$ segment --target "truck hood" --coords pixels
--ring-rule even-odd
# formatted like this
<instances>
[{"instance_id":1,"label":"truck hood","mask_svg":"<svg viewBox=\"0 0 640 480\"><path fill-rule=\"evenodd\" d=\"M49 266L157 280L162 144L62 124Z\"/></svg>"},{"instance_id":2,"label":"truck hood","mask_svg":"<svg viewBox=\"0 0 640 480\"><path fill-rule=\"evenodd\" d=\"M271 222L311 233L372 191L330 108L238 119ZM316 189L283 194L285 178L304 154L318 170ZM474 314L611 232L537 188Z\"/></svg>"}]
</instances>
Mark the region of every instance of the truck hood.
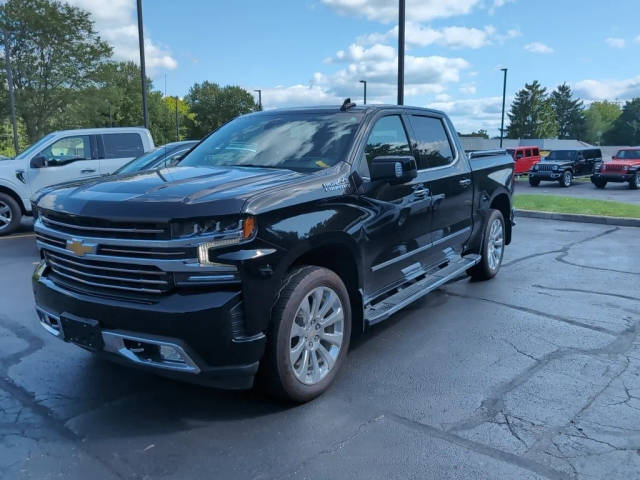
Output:
<instances>
[{"instance_id":1,"label":"truck hood","mask_svg":"<svg viewBox=\"0 0 640 480\"><path fill-rule=\"evenodd\" d=\"M640 165L640 159L612 159L611 161L603 163L606 165L612 165L631 166Z\"/></svg>"},{"instance_id":2,"label":"truck hood","mask_svg":"<svg viewBox=\"0 0 640 480\"><path fill-rule=\"evenodd\" d=\"M568 166L573 165L573 161L569 160L545 160L538 163L541 165L549 165Z\"/></svg>"},{"instance_id":3,"label":"truck hood","mask_svg":"<svg viewBox=\"0 0 640 480\"><path fill-rule=\"evenodd\" d=\"M169 221L173 219L188 218L241 213L248 199L274 189L280 191L288 185L310 176L283 169L276 169L241 167L175 167L167 169L146 171L135 174L107 177L84 183L63 185L40 196L37 207L76 215L115 220L134 220L143 221L151 218L155 221Z\"/></svg>"}]
</instances>

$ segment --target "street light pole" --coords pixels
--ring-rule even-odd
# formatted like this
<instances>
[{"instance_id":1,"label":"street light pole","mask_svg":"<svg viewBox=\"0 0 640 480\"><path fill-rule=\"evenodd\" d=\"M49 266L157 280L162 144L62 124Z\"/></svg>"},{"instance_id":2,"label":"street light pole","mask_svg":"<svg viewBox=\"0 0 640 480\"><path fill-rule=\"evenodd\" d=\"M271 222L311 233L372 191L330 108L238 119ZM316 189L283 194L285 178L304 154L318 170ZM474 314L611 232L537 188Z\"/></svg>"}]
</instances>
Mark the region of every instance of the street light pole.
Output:
<instances>
[{"instance_id":1,"label":"street light pole","mask_svg":"<svg viewBox=\"0 0 640 480\"><path fill-rule=\"evenodd\" d=\"M405 0L399 0L398 46L398 105L403 105L404 101L404 67L405 45Z\"/></svg>"},{"instance_id":2,"label":"street light pole","mask_svg":"<svg viewBox=\"0 0 640 480\"><path fill-rule=\"evenodd\" d=\"M253 90L258 93L258 106L260 111L262 111L261 91L261 90L262 89L256 89L258 90Z\"/></svg>"},{"instance_id":3,"label":"street light pole","mask_svg":"<svg viewBox=\"0 0 640 480\"><path fill-rule=\"evenodd\" d=\"M14 89L10 56L10 44L7 30L3 31L4 36L5 58L5 63L8 86L8 91L10 111L10 116L13 132L13 142L15 155L17 156L19 152L18 134L17 125L15 106Z\"/></svg>"},{"instance_id":4,"label":"street light pole","mask_svg":"<svg viewBox=\"0 0 640 480\"><path fill-rule=\"evenodd\" d=\"M147 101L146 75L144 45L144 39L142 15L142 0L137 0L137 18L138 22L139 44L140 63L141 73L142 102L144 127L149 128Z\"/></svg>"},{"instance_id":5,"label":"street light pole","mask_svg":"<svg viewBox=\"0 0 640 480\"><path fill-rule=\"evenodd\" d=\"M179 126L178 107L178 97L176 94L175 101L175 112L176 132L176 141L179 141Z\"/></svg>"},{"instance_id":6,"label":"street light pole","mask_svg":"<svg viewBox=\"0 0 640 480\"><path fill-rule=\"evenodd\" d=\"M364 89L364 105L366 105L367 101L367 81L365 80L360 80L360 83L363 83Z\"/></svg>"},{"instance_id":7,"label":"street light pole","mask_svg":"<svg viewBox=\"0 0 640 480\"><path fill-rule=\"evenodd\" d=\"M506 92L507 72L508 68L503 68L501 69L504 73L503 88L502 111L502 116L500 134L500 148L504 147L503 146L504 128L505 103L506 99Z\"/></svg>"}]
</instances>

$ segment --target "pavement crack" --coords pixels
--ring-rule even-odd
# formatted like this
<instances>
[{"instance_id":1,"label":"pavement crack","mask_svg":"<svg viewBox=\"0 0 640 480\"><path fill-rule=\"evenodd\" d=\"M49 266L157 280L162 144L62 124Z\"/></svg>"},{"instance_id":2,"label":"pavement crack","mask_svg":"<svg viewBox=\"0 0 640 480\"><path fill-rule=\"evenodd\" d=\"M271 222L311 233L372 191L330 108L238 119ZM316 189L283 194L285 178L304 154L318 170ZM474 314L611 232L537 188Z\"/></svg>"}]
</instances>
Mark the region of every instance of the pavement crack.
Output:
<instances>
[{"instance_id":1,"label":"pavement crack","mask_svg":"<svg viewBox=\"0 0 640 480\"><path fill-rule=\"evenodd\" d=\"M606 296L628 300L635 301L640 301L640 298L619 294L589 290L584 289L570 288L549 287L537 284L533 284L532 287L545 290L564 292L577 293L583 293L602 296Z\"/></svg>"},{"instance_id":2,"label":"pavement crack","mask_svg":"<svg viewBox=\"0 0 640 480\"><path fill-rule=\"evenodd\" d=\"M575 320L526 307L519 306L491 299L446 291L446 294L451 296L482 301L506 307L507 308L557 321L575 326L614 336L617 335L617 332L600 326L589 324Z\"/></svg>"}]
</instances>

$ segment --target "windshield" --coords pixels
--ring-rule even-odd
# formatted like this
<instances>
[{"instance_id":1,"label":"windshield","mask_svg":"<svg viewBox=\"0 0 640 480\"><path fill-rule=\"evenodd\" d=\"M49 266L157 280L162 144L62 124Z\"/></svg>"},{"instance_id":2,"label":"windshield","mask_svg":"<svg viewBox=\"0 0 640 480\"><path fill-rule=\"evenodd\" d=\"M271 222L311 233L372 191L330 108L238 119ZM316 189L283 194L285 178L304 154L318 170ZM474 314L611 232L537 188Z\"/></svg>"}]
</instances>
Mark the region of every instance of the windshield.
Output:
<instances>
[{"instance_id":1,"label":"windshield","mask_svg":"<svg viewBox=\"0 0 640 480\"><path fill-rule=\"evenodd\" d=\"M114 172L114 174L118 174L129 173L137 172L146 168L150 165L157 160L161 158L165 155L166 147L158 147L134 159L123 166Z\"/></svg>"},{"instance_id":2,"label":"windshield","mask_svg":"<svg viewBox=\"0 0 640 480\"><path fill-rule=\"evenodd\" d=\"M304 172L311 172L332 166L344 159L351 141L362 118L362 113L273 113L240 117L221 127L202 142L181 161L180 166L245 166L275 168L284 168Z\"/></svg>"},{"instance_id":3,"label":"windshield","mask_svg":"<svg viewBox=\"0 0 640 480\"><path fill-rule=\"evenodd\" d=\"M515 153L515 150L511 149L508 149L506 150L509 155L513 157Z\"/></svg>"},{"instance_id":4,"label":"windshield","mask_svg":"<svg viewBox=\"0 0 640 480\"><path fill-rule=\"evenodd\" d=\"M640 159L640 150L620 150L615 156L616 158L621 159Z\"/></svg>"},{"instance_id":5,"label":"windshield","mask_svg":"<svg viewBox=\"0 0 640 480\"><path fill-rule=\"evenodd\" d=\"M574 160L577 152L574 150L555 150L550 152L548 156L544 159L545 161L568 160Z\"/></svg>"},{"instance_id":6,"label":"windshield","mask_svg":"<svg viewBox=\"0 0 640 480\"><path fill-rule=\"evenodd\" d=\"M52 133L47 135L34 144L32 145L16 156L17 159L27 158L30 154L35 152L55 136L56 134Z\"/></svg>"}]
</instances>

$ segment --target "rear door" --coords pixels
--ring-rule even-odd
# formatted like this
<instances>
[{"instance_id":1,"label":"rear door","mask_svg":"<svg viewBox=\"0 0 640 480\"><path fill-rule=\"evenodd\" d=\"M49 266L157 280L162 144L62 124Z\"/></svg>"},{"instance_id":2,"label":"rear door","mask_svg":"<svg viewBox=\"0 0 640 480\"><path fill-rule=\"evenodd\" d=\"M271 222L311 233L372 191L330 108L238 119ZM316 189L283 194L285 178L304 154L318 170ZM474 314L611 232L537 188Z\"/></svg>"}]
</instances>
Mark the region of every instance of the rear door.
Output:
<instances>
[{"instance_id":1,"label":"rear door","mask_svg":"<svg viewBox=\"0 0 640 480\"><path fill-rule=\"evenodd\" d=\"M38 152L34 154L32 158L39 157L44 157L44 166L40 168L33 168L29 167L27 173L32 194L45 187L59 183L85 178L99 177L99 162L94 148L96 139L91 135L71 135L55 140Z\"/></svg>"},{"instance_id":2,"label":"rear door","mask_svg":"<svg viewBox=\"0 0 640 480\"><path fill-rule=\"evenodd\" d=\"M127 133L119 132L121 133L106 133L99 136L100 148L100 174L104 175L112 173L126 163L144 153L144 146L140 134L135 132Z\"/></svg>"},{"instance_id":3,"label":"rear door","mask_svg":"<svg viewBox=\"0 0 640 480\"><path fill-rule=\"evenodd\" d=\"M364 179L363 190L360 200L369 218L363 228L363 236L365 240L364 259L368 273L364 277L366 297L372 298L414 277L423 271L425 261L431 241L430 233L431 215L430 195L425 185L426 174L419 172L416 178L409 182L401 184L393 184L387 181L370 181L369 165L375 157L389 155L412 155L404 116L400 113L390 114L386 113L373 120L363 152L358 170Z\"/></svg>"},{"instance_id":4,"label":"rear door","mask_svg":"<svg viewBox=\"0 0 640 480\"><path fill-rule=\"evenodd\" d=\"M473 188L469 163L462 150L459 150L451 134L451 127L444 117L416 113L410 115L413 147L419 159L419 173L431 195L432 209L430 230L431 234L432 246L428 251L428 264L432 267L445 262L452 253L461 254L471 232L472 218Z\"/></svg>"}]
</instances>

